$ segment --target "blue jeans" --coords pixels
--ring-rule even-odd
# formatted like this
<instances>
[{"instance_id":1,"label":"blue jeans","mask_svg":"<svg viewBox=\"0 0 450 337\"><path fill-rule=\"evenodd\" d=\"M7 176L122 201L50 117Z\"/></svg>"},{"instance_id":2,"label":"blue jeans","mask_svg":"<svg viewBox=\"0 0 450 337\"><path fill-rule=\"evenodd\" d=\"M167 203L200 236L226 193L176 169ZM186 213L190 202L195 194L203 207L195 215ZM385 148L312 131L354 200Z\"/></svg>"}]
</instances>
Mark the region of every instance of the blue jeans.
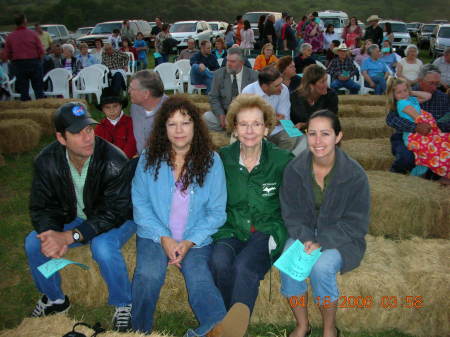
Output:
<instances>
[{"instance_id":1,"label":"blue jeans","mask_svg":"<svg viewBox=\"0 0 450 337\"><path fill-rule=\"evenodd\" d=\"M100 271L108 287L109 293L108 304L116 306L123 306L131 304L131 286L125 261L121 252L122 247L136 231L136 224L132 221L127 221L119 227L112 229L93 238L90 243L91 247L92 256L99 266ZM47 296L51 300L64 299L64 294L61 288L61 278L58 272L47 279L37 270L38 266L50 260L50 259L41 253L41 241L36 237L37 233L33 231L25 238L25 249L32 275L35 283L39 291ZM74 221L63 226L65 231L70 230L81 224L84 220L77 217ZM74 243L69 246L69 249L83 245L80 243Z\"/></svg>"},{"instance_id":2,"label":"blue jeans","mask_svg":"<svg viewBox=\"0 0 450 337\"><path fill-rule=\"evenodd\" d=\"M153 317L160 292L165 280L168 263L168 259L162 246L152 240L137 236L136 245L136 265L132 285L132 321L133 329L145 333L150 333L153 325ZM226 311L221 295L214 283L208 264L211 255L212 247L208 245L200 248L191 248L184 258L181 264L181 271L184 277L188 293L189 303L199 323L198 329L188 331L187 336L203 336L225 317ZM174 298L174 303L179 300Z\"/></svg>"},{"instance_id":3,"label":"blue jeans","mask_svg":"<svg viewBox=\"0 0 450 337\"><path fill-rule=\"evenodd\" d=\"M342 262L342 257L337 249L328 249L323 251L320 257L313 267L309 278L313 291L314 301L318 303L317 299L319 298L321 303L325 300L325 296L329 296L328 300L331 302L338 300L339 296L339 291L337 287L336 274L341 268ZM283 272L280 272L281 278L281 291L282 295L288 298L305 294L307 291L307 285L306 280L302 281L298 281L293 279ZM295 240L291 238L287 240L284 250L290 247L295 241Z\"/></svg>"},{"instance_id":4,"label":"blue jeans","mask_svg":"<svg viewBox=\"0 0 450 337\"><path fill-rule=\"evenodd\" d=\"M390 137L391 147L392 154L396 157L391 167L391 172L400 173L407 173L411 171L415 166L415 158L413 152L408 150L404 142L402 133L396 132Z\"/></svg>"},{"instance_id":5,"label":"blue jeans","mask_svg":"<svg viewBox=\"0 0 450 337\"><path fill-rule=\"evenodd\" d=\"M371 77L372 81L374 82L376 86L374 89L376 95L382 95L385 93L386 89L386 81L384 77L385 76L373 76L375 77ZM365 85L365 86L370 87L366 82Z\"/></svg>"},{"instance_id":6,"label":"blue jeans","mask_svg":"<svg viewBox=\"0 0 450 337\"><path fill-rule=\"evenodd\" d=\"M211 88L211 87L213 76L214 73L207 68L202 72L201 72L199 68L199 64L193 64L191 68L190 79L192 84L197 85L206 85L207 87L208 94Z\"/></svg>"},{"instance_id":7,"label":"blue jeans","mask_svg":"<svg viewBox=\"0 0 450 337\"><path fill-rule=\"evenodd\" d=\"M33 88L35 95L37 99L45 97L44 96L43 69L42 62L40 59L25 59L21 60L15 60L11 63L14 76L16 76L16 90L20 93L22 101L30 100L29 91L29 87L30 81Z\"/></svg>"},{"instance_id":8,"label":"blue jeans","mask_svg":"<svg viewBox=\"0 0 450 337\"><path fill-rule=\"evenodd\" d=\"M234 238L221 239L215 242L214 249L211 260L211 269L216 283L222 294L227 311L236 303L244 303L252 312L258 294L260 281L263 280L265 275L271 266L271 262L268 247L269 235L260 232L256 232L251 234L250 240L244 242Z\"/></svg>"},{"instance_id":9,"label":"blue jeans","mask_svg":"<svg viewBox=\"0 0 450 337\"><path fill-rule=\"evenodd\" d=\"M360 89L360 85L351 79L345 80L347 81L342 81L338 79L336 79L331 82L330 87L335 90L337 90L341 88L345 88L349 90L350 92L350 94L358 94L358 93Z\"/></svg>"}]
</instances>

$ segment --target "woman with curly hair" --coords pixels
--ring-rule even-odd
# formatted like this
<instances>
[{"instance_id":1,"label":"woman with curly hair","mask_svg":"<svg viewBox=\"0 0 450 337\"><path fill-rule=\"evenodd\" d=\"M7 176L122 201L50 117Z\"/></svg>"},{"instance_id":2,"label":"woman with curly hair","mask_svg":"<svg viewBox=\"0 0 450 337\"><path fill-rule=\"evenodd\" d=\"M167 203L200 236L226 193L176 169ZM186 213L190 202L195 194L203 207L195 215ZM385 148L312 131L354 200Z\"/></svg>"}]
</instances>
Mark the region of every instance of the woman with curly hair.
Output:
<instances>
[{"instance_id":1,"label":"woman with curly hair","mask_svg":"<svg viewBox=\"0 0 450 337\"><path fill-rule=\"evenodd\" d=\"M189 100L180 96L172 96L163 103L155 118L155 124L147 145L139 160L132 184L132 199L134 220L137 224L136 263L132 288L132 321L134 330L150 334L153 323L153 316L159 296L160 290L164 282L168 265L176 265L184 276L188 293L189 303L199 323L198 327L193 330L189 329L185 336L222 336L217 332L222 330L226 312L221 295L214 283L208 264L212 248L212 236L225 222L226 191L224 169L219 155L212 150L212 144L205 124L197 107Z\"/></svg>"}]
</instances>

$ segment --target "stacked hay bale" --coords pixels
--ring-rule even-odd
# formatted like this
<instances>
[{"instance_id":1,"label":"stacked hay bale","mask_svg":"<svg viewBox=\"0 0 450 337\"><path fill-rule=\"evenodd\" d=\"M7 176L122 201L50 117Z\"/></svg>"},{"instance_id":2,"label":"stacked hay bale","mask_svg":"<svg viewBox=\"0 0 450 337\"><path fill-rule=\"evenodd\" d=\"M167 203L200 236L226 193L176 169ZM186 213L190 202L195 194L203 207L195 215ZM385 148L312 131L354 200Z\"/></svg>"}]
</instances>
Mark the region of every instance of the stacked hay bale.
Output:
<instances>
[{"instance_id":1,"label":"stacked hay bale","mask_svg":"<svg viewBox=\"0 0 450 337\"><path fill-rule=\"evenodd\" d=\"M32 120L39 124L44 134L50 135L54 133L53 120L53 114L56 108L16 108L12 109L6 109L1 111L0 116L0 123L5 120L14 119L27 119Z\"/></svg>"},{"instance_id":2,"label":"stacked hay bale","mask_svg":"<svg viewBox=\"0 0 450 337\"><path fill-rule=\"evenodd\" d=\"M365 170L378 170L387 171L391 167L393 159L389 138L383 138L365 139L363 138L347 140L345 136L342 142L342 149L354 159L358 161Z\"/></svg>"},{"instance_id":3,"label":"stacked hay bale","mask_svg":"<svg viewBox=\"0 0 450 337\"><path fill-rule=\"evenodd\" d=\"M29 108L38 109L56 109L61 105L68 102L80 102L86 104L86 100L82 99L70 98L47 98L43 99L26 101L0 101L0 112L4 110L13 109L25 109Z\"/></svg>"},{"instance_id":4,"label":"stacked hay bale","mask_svg":"<svg viewBox=\"0 0 450 337\"><path fill-rule=\"evenodd\" d=\"M27 152L35 148L39 143L42 131L40 125L31 119L7 119L0 122L0 153L5 154L9 154Z\"/></svg>"}]
</instances>

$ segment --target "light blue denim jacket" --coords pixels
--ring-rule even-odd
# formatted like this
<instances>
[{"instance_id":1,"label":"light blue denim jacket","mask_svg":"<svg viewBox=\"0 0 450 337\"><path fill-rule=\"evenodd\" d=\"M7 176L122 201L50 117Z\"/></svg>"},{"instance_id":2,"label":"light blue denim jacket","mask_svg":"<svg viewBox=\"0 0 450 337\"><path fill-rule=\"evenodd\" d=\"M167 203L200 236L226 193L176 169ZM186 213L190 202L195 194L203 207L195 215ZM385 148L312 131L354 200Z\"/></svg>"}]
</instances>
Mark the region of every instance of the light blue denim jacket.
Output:
<instances>
[{"instance_id":1,"label":"light blue denim jacket","mask_svg":"<svg viewBox=\"0 0 450 337\"><path fill-rule=\"evenodd\" d=\"M159 170L157 181L154 180L154 168L145 170L146 161L145 150L140 157L132 184L132 197L134 221L137 225L137 235L143 238L150 239L159 244L161 236L171 236L169 225L173 192L175 188L175 184L172 169L163 161ZM226 202L227 196L224 170L222 162L218 154L214 152L214 162L205 178L202 188L195 184L191 184L188 188L188 193L190 193L189 212L183 239L195 243L196 247L201 247L212 243L211 237L226 221Z\"/></svg>"}]
</instances>

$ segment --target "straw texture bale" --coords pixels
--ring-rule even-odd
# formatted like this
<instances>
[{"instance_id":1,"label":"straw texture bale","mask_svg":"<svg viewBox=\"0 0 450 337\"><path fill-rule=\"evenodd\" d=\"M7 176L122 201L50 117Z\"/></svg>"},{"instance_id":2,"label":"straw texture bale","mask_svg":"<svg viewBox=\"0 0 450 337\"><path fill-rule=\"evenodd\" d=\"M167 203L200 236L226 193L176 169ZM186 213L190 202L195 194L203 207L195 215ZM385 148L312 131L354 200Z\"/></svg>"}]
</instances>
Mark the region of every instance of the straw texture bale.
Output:
<instances>
[{"instance_id":1,"label":"straw texture bale","mask_svg":"<svg viewBox=\"0 0 450 337\"><path fill-rule=\"evenodd\" d=\"M230 136L225 132L208 131L211 137L213 143L216 148L220 148L222 147L230 144Z\"/></svg>"},{"instance_id":2,"label":"straw texture bale","mask_svg":"<svg viewBox=\"0 0 450 337\"><path fill-rule=\"evenodd\" d=\"M352 308L342 297L338 303L347 307L338 310L337 321L340 329L352 331L377 331L394 329L420 337L444 336L450 329L450 297L447 296L450 282L450 244L448 240L438 239L422 239L415 237L410 240L396 241L367 235L367 251L360 267L344 275L338 275L338 282L341 296L372 297L374 305L363 308ZM63 270L63 287L66 293L75 300L88 305L95 305L99 303L106 303L106 289L95 264L91 258L88 246L69 250L68 259L88 264L91 268L88 272L76 266L69 266ZM261 284L258 298L251 321L277 324L293 322L293 317L286 301L279 292L280 284L278 271L274 268L272 272L272 295L269 303L269 272ZM176 267L170 266L157 308L166 312L190 311L183 279ZM134 238L124 247L124 254L130 270L134 268L135 248ZM309 304L311 323L315 326L321 326L320 313L311 300ZM407 300L406 296L422 297L423 308L406 308ZM396 296L397 307L385 308L381 305L383 296ZM394 303L394 299L383 302L388 305Z\"/></svg>"},{"instance_id":3,"label":"straw texture bale","mask_svg":"<svg viewBox=\"0 0 450 337\"><path fill-rule=\"evenodd\" d=\"M342 149L355 160L358 161L365 170L387 170L390 168L394 158L391 153L390 142L388 138L376 138L372 139L358 139L344 140L342 143Z\"/></svg>"},{"instance_id":4,"label":"straw texture bale","mask_svg":"<svg viewBox=\"0 0 450 337\"><path fill-rule=\"evenodd\" d=\"M72 330L73 325L78 322L63 314L39 318L25 318L19 326L14 329L1 331L0 333L0 337L34 337L38 336L53 337L60 337ZM107 337L170 337L169 335L156 333L156 332L149 335L146 335L138 333L122 333L111 331L107 331L98 335L100 336ZM94 332L93 330L83 326L77 326L76 331L82 333L87 336L92 336Z\"/></svg>"},{"instance_id":5,"label":"straw texture bale","mask_svg":"<svg viewBox=\"0 0 450 337\"><path fill-rule=\"evenodd\" d=\"M0 111L8 109L20 109L31 108L52 109L56 109L61 105L68 102L81 102L87 104L85 99L71 98L66 99L64 98L44 98L44 99L25 101L4 101L0 102Z\"/></svg>"},{"instance_id":6,"label":"straw texture bale","mask_svg":"<svg viewBox=\"0 0 450 337\"><path fill-rule=\"evenodd\" d=\"M394 130L387 126L384 118L366 118L348 117L344 117L340 119L344 135L344 139L366 138L366 139L390 137Z\"/></svg>"},{"instance_id":7,"label":"straw texture bale","mask_svg":"<svg viewBox=\"0 0 450 337\"><path fill-rule=\"evenodd\" d=\"M371 118L386 117L386 110L384 106L375 105L375 106L366 105L352 104L339 104L339 113L338 113L340 117L356 117Z\"/></svg>"},{"instance_id":8,"label":"straw texture bale","mask_svg":"<svg viewBox=\"0 0 450 337\"><path fill-rule=\"evenodd\" d=\"M206 102L205 104L204 102L198 103L197 102L195 103L198 108L199 108L201 113L204 114L206 112L211 110L211 106L210 104Z\"/></svg>"},{"instance_id":9,"label":"straw texture bale","mask_svg":"<svg viewBox=\"0 0 450 337\"><path fill-rule=\"evenodd\" d=\"M11 153L20 153L29 151L35 148L39 143L42 131L40 126L35 121L28 119L9 119L1 121L0 126L0 153L6 154Z\"/></svg>"},{"instance_id":10,"label":"straw texture bale","mask_svg":"<svg viewBox=\"0 0 450 337\"><path fill-rule=\"evenodd\" d=\"M209 103L209 99L208 95L189 94L185 94L186 96L194 102L197 103Z\"/></svg>"},{"instance_id":11,"label":"straw texture bale","mask_svg":"<svg viewBox=\"0 0 450 337\"><path fill-rule=\"evenodd\" d=\"M53 124L53 114L56 109L31 108L17 109L8 109L0 111L0 121L8 119L30 119L36 122L41 126L43 133L48 134L46 135L54 134L55 130Z\"/></svg>"},{"instance_id":12,"label":"straw texture bale","mask_svg":"<svg viewBox=\"0 0 450 337\"><path fill-rule=\"evenodd\" d=\"M386 102L386 96L384 95L340 95L339 98L339 103L342 104L368 105L374 105L385 106Z\"/></svg>"},{"instance_id":13,"label":"straw texture bale","mask_svg":"<svg viewBox=\"0 0 450 337\"><path fill-rule=\"evenodd\" d=\"M372 235L382 235L389 238L402 239L408 238L413 235L425 238L439 238L450 239L450 194L448 189L435 182L412 176L406 176L389 172L369 171L368 176L371 189L371 225L369 229Z\"/></svg>"}]
</instances>

